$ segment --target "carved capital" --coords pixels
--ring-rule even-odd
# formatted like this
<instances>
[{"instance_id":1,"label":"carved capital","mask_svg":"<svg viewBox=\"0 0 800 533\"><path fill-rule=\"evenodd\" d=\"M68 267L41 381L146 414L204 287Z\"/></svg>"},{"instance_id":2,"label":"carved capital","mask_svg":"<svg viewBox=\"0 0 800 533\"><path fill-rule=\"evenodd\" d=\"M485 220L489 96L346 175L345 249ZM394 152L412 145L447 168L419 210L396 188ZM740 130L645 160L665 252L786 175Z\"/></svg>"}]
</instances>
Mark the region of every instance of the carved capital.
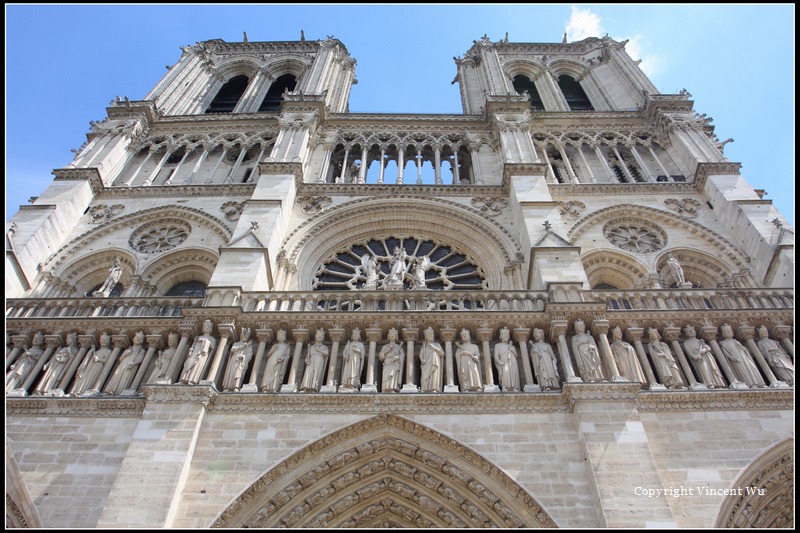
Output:
<instances>
[{"instance_id":1,"label":"carved capital","mask_svg":"<svg viewBox=\"0 0 800 533\"><path fill-rule=\"evenodd\" d=\"M63 346L63 341L60 335L45 335L45 344L47 345L48 349L52 348L54 349Z\"/></svg>"},{"instance_id":2,"label":"carved capital","mask_svg":"<svg viewBox=\"0 0 800 533\"><path fill-rule=\"evenodd\" d=\"M596 319L592 321L591 330L593 336L603 335L607 335L609 330L609 321L604 319Z\"/></svg>"},{"instance_id":3,"label":"carved capital","mask_svg":"<svg viewBox=\"0 0 800 533\"><path fill-rule=\"evenodd\" d=\"M259 343L263 342L268 343L272 342L273 336L273 330L265 328L260 329L256 329L256 337Z\"/></svg>"},{"instance_id":4,"label":"carved capital","mask_svg":"<svg viewBox=\"0 0 800 533\"><path fill-rule=\"evenodd\" d=\"M494 329L490 328L477 328L476 331L476 337L478 341L482 343L485 342L490 342L493 338L494 333Z\"/></svg>"},{"instance_id":5,"label":"carved capital","mask_svg":"<svg viewBox=\"0 0 800 533\"><path fill-rule=\"evenodd\" d=\"M298 329L293 329L292 334L295 342L299 342L306 343L309 337L309 330L304 328L300 328Z\"/></svg>"},{"instance_id":6,"label":"carved capital","mask_svg":"<svg viewBox=\"0 0 800 533\"><path fill-rule=\"evenodd\" d=\"M365 331L367 342L380 342L382 338L382 332L380 328L367 328Z\"/></svg>"},{"instance_id":7,"label":"carved capital","mask_svg":"<svg viewBox=\"0 0 800 533\"><path fill-rule=\"evenodd\" d=\"M341 343L345 338L345 330L342 328L332 328L328 330L328 335L332 342L337 342Z\"/></svg>"},{"instance_id":8,"label":"carved capital","mask_svg":"<svg viewBox=\"0 0 800 533\"><path fill-rule=\"evenodd\" d=\"M440 331L440 337L442 342L452 342L456 339L457 330L454 328L441 328Z\"/></svg>"},{"instance_id":9,"label":"carved capital","mask_svg":"<svg viewBox=\"0 0 800 533\"><path fill-rule=\"evenodd\" d=\"M642 336L643 338L644 328L638 327L628 327L626 334L626 338L628 342L632 343L641 342Z\"/></svg>"},{"instance_id":10,"label":"carved capital","mask_svg":"<svg viewBox=\"0 0 800 533\"><path fill-rule=\"evenodd\" d=\"M128 335L120 334L118 335L112 335L112 344L115 349L124 349L126 348L131 344L127 336Z\"/></svg>"},{"instance_id":11,"label":"carved capital","mask_svg":"<svg viewBox=\"0 0 800 533\"><path fill-rule=\"evenodd\" d=\"M164 345L163 338L161 334L152 334L146 336L146 342L149 349L155 349L162 348Z\"/></svg>"},{"instance_id":12,"label":"carved capital","mask_svg":"<svg viewBox=\"0 0 800 533\"><path fill-rule=\"evenodd\" d=\"M708 325L701 328L701 338L708 342L712 341L716 341L717 333L718 329L716 326L712 326Z\"/></svg>"},{"instance_id":13,"label":"carved capital","mask_svg":"<svg viewBox=\"0 0 800 533\"><path fill-rule=\"evenodd\" d=\"M515 342L520 343L526 343L530 336L530 328L515 328L512 333L513 338Z\"/></svg>"},{"instance_id":14,"label":"carved capital","mask_svg":"<svg viewBox=\"0 0 800 533\"><path fill-rule=\"evenodd\" d=\"M27 335L15 335L11 337L14 348L22 350L26 350L30 345L30 341Z\"/></svg>"},{"instance_id":15,"label":"carved capital","mask_svg":"<svg viewBox=\"0 0 800 533\"><path fill-rule=\"evenodd\" d=\"M737 330L737 338L742 341L746 342L755 338L755 327L751 326L741 325Z\"/></svg>"},{"instance_id":16,"label":"carved capital","mask_svg":"<svg viewBox=\"0 0 800 533\"><path fill-rule=\"evenodd\" d=\"M410 328L404 327L402 330L402 337L404 341L417 341L419 334L419 328Z\"/></svg>"},{"instance_id":17,"label":"carved capital","mask_svg":"<svg viewBox=\"0 0 800 533\"><path fill-rule=\"evenodd\" d=\"M791 326L783 325L777 325L773 327L771 333L771 337L776 340L782 340L786 338L791 338L791 334L792 330Z\"/></svg>"},{"instance_id":18,"label":"carved capital","mask_svg":"<svg viewBox=\"0 0 800 533\"><path fill-rule=\"evenodd\" d=\"M79 335L78 340L79 345L83 348L88 349L92 347L96 344L95 339L93 335Z\"/></svg>"},{"instance_id":19,"label":"carved capital","mask_svg":"<svg viewBox=\"0 0 800 533\"><path fill-rule=\"evenodd\" d=\"M558 337L566 335L569 325L569 321L565 320L552 320L550 327L550 338L551 342L556 342L558 339Z\"/></svg>"},{"instance_id":20,"label":"carved capital","mask_svg":"<svg viewBox=\"0 0 800 533\"><path fill-rule=\"evenodd\" d=\"M681 331L680 327L667 326L663 328L662 338L668 342L676 341L680 338Z\"/></svg>"}]
</instances>

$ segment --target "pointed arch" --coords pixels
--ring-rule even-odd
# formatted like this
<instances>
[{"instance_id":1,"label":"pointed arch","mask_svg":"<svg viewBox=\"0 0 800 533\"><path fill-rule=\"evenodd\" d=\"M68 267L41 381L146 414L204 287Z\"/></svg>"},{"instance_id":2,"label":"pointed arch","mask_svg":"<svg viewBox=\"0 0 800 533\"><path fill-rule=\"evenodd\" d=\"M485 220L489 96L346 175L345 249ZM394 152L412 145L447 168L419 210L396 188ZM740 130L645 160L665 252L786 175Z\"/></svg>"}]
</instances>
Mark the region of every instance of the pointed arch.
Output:
<instances>
[{"instance_id":1,"label":"pointed arch","mask_svg":"<svg viewBox=\"0 0 800 533\"><path fill-rule=\"evenodd\" d=\"M351 425L308 445L268 471L238 496L213 522L212 527L380 527L396 525L402 527L556 527L555 522L529 493L495 465L457 441L418 423L386 413Z\"/></svg>"},{"instance_id":2,"label":"pointed arch","mask_svg":"<svg viewBox=\"0 0 800 533\"><path fill-rule=\"evenodd\" d=\"M743 494L739 494L739 490L732 490L730 495L722 503L714 524L714 528L791 528L794 524L794 439L790 438L778 443L761 454L748 465L731 485L733 489L741 488Z\"/></svg>"},{"instance_id":3,"label":"pointed arch","mask_svg":"<svg viewBox=\"0 0 800 533\"><path fill-rule=\"evenodd\" d=\"M646 288L649 276L649 269L639 261L625 253L603 249L594 251L582 256L581 260L585 270L590 287L594 287L600 284L606 284L611 285L621 290L634 290Z\"/></svg>"}]
</instances>

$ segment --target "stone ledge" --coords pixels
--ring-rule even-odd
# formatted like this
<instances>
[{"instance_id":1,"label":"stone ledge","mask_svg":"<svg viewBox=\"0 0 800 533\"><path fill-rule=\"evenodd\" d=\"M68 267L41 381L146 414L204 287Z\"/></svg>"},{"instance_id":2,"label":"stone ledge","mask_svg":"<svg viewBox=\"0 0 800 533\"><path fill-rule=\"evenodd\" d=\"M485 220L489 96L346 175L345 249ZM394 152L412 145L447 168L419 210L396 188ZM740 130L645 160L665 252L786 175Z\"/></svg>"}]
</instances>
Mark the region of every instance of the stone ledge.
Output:
<instances>
[{"instance_id":1,"label":"stone ledge","mask_svg":"<svg viewBox=\"0 0 800 533\"><path fill-rule=\"evenodd\" d=\"M146 403L143 398L63 398L56 397L50 398L40 397L10 398L6 397L6 416L72 416L93 417L140 418Z\"/></svg>"}]
</instances>

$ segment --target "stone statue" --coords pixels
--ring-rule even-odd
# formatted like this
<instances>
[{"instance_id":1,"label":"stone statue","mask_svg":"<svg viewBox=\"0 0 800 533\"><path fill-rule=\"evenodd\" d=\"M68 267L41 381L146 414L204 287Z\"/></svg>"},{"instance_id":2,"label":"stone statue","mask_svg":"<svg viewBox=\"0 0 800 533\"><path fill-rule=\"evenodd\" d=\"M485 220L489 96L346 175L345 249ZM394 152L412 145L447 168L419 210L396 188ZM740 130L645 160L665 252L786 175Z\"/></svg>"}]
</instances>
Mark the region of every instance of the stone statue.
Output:
<instances>
[{"instance_id":1,"label":"stone statue","mask_svg":"<svg viewBox=\"0 0 800 533\"><path fill-rule=\"evenodd\" d=\"M777 378L793 387L794 379L794 366L792 362L776 341L769 338L769 333L766 327L762 325L758 330L759 338L757 342L757 346L764 356L767 362L772 368Z\"/></svg>"},{"instance_id":2,"label":"stone statue","mask_svg":"<svg viewBox=\"0 0 800 533\"><path fill-rule=\"evenodd\" d=\"M121 355L119 359L119 363L114 374L105 388L106 393L118 395L130 385L135 375L139 365L142 361L146 352L142 345L145 339L144 332L139 331L134 336L133 345L125 350Z\"/></svg>"},{"instance_id":3,"label":"stone statue","mask_svg":"<svg viewBox=\"0 0 800 533\"><path fill-rule=\"evenodd\" d=\"M169 333L168 338L168 348L160 351L153 370L147 383L153 384L159 381L167 383L170 378L168 371L178 346L179 340L179 335L176 333Z\"/></svg>"},{"instance_id":4,"label":"stone statue","mask_svg":"<svg viewBox=\"0 0 800 533\"><path fill-rule=\"evenodd\" d=\"M402 290L405 275L407 267L406 262L407 254L404 248L397 246L399 247L395 247L393 256L390 262L390 272L385 278L383 282L383 286L385 290Z\"/></svg>"},{"instance_id":5,"label":"stone statue","mask_svg":"<svg viewBox=\"0 0 800 533\"><path fill-rule=\"evenodd\" d=\"M361 342L361 330L357 327L352 330L351 336L351 340L347 342L343 350L343 362L341 382L340 388L356 389L360 389L360 381L365 353L365 348L363 342Z\"/></svg>"},{"instance_id":6,"label":"stone statue","mask_svg":"<svg viewBox=\"0 0 800 533\"><path fill-rule=\"evenodd\" d=\"M586 333L585 324L582 319L577 319L574 324L576 334L572 339L572 348L580 374L583 380L589 382L600 381L604 380L601 367L601 361L596 343L593 337Z\"/></svg>"},{"instance_id":7,"label":"stone statue","mask_svg":"<svg viewBox=\"0 0 800 533\"><path fill-rule=\"evenodd\" d=\"M229 359L223 382L223 390L238 392L241 388L245 373L252 358L253 354L253 344L250 338L251 332L250 328L242 328L240 340L232 345L230 350Z\"/></svg>"},{"instance_id":8,"label":"stone statue","mask_svg":"<svg viewBox=\"0 0 800 533\"><path fill-rule=\"evenodd\" d=\"M59 382L69 363L79 350L77 343L78 336L77 333L69 333L66 338L67 346L58 349L50 360L44 365L43 369L45 373L41 383L36 390L42 393L46 393L58 387Z\"/></svg>"},{"instance_id":9,"label":"stone statue","mask_svg":"<svg viewBox=\"0 0 800 533\"><path fill-rule=\"evenodd\" d=\"M44 351L43 347L44 343L44 335L40 332L36 332L33 338L32 345L9 367L10 371L6 379L6 389L7 393L12 391L17 388L22 386L32 370L36 365Z\"/></svg>"},{"instance_id":10,"label":"stone statue","mask_svg":"<svg viewBox=\"0 0 800 533\"><path fill-rule=\"evenodd\" d=\"M669 389L680 388L684 386L678 367L668 346L666 343L661 342L661 337L657 330L652 328L648 328L649 344L649 352L657 372L661 378L664 385Z\"/></svg>"},{"instance_id":11,"label":"stone statue","mask_svg":"<svg viewBox=\"0 0 800 533\"><path fill-rule=\"evenodd\" d=\"M109 270L109 274L103 285L96 291L92 293L92 297L100 297L104 298L109 296L121 277L123 272L119 259L115 259L113 265Z\"/></svg>"},{"instance_id":12,"label":"stone statue","mask_svg":"<svg viewBox=\"0 0 800 533\"><path fill-rule=\"evenodd\" d=\"M325 330L322 328L318 328L315 333L315 343L308 347L308 353L305 362L306 366L304 375L300 385L300 389L306 392L318 392L324 376L325 366L329 352L329 350L323 343L325 336Z\"/></svg>"},{"instance_id":13,"label":"stone statue","mask_svg":"<svg viewBox=\"0 0 800 533\"><path fill-rule=\"evenodd\" d=\"M427 289L425 277L426 276L426 272L430 266L430 260L427 255L426 256L418 257L413 260L412 270L413 274L412 277L413 289L420 290Z\"/></svg>"},{"instance_id":14,"label":"stone statue","mask_svg":"<svg viewBox=\"0 0 800 533\"><path fill-rule=\"evenodd\" d=\"M382 378L382 392L398 392L401 385L403 364L404 360L404 351L402 345L397 343L398 337L398 333L395 328L391 328L387 334L388 343L383 346L378 356L383 365Z\"/></svg>"},{"instance_id":15,"label":"stone statue","mask_svg":"<svg viewBox=\"0 0 800 533\"><path fill-rule=\"evenodd\" d=\"M544 331L538 327L533 330L533 335L535 342L529 340L530 354L532 360L534 371L538 380L539 387L543 390L554 390L560 388L557 367L557 360L551 345L548 343L544 342Z\"/></svg>"},{"instance_id":16,"label":"stone statue","mask_svg":"<svg viewBox=\"0 0 800 533\"><path fill-rule=\"evenodd\" d=\"M203 324L203 334L195 338L186 360L184 363L180 381L185 384L196 384L203 378L202 374L208 358L213 354L217 343L216 339L212 336L213 328L213 321L206 319Z\"/></svg>"},{"instance_id":17,"label":"stone statue","mask_svg":"<svg viewBox=\"0 0 800 533\"><path fill-rule=\"evenodd\" d=\"M262 391L273 392L278 392L282 385L288 362L291 357L289 344L286 341L287 332L282 329L276 332L276 341L272 346L267 355L267 363L262 380Z\"/></svg>"},{"instance_id":18,"label":"stone statue","mask_svg":"<svg viewBox=\"0 0 800 533\"><path fill-rule=\"evenodd\" d=\"M441 392L442 376L443 378L442 365L444 352L440 344L435 342L434 331L430 326L424 332L424 339L420 351L420 361L421 369L420 390L424 393L436 393Z\"/></svg>"},{"instance_id":19,"label":"stone statue","mask_svg":"<svg viewBox=\"0 0 800 533\"><path fill-rule=\"evenodd\" d=\"M361 259L362 268L362 272L366 279L362 289L365 290L377 290L378 287L379 275L378 263L374 256L368 254L364 254Z\"/></svg>"},{"instance_id":20,"label":"stone statue","mask_svg":"<svg viewBox=\"0 0 800 533\"><path fill-rule=\"evenodd\" d=\"M478 346L471 342L471 336L469 330L463 328L460 333L461 343L456 342L457 351L456 349L455 357L460 367L460 380L462 391L478 391L482 390L482 382L479 369L480 353Z\"/></svg>"},{"instance_id":21,"label":"stone statue","mask_svg":"<svg viewBox=\"0 0 800 533\"><path fill-rule=\"evenodd\" d=\"M673 256L671 252L667 252L666 261L667 267L673 275L676 281L678 288L691 288L692 284L686 281L684 275L683 269L677 259Z\"/></svg>"},{"instance_id":22,"label":"stone statue","mask_svg":"<svg viewBox=\"0 0 800 533\"><path fill-rule=\"evenodd\" d=\"M612 329L612 338L613 342L609 345L621 375L629 381L644 383L646 382L638 362L635 350L631 344L622 340L622 329L618 326Z\"/></svg>"},{"instance_id":23,"label":"stone statue","mask_svg":"<svg viewBox=\"0 0 800 533\"><path fill-rule=\"evenodd\" d=\"M720 329L723 339L719 344L722 352L729 360L734 371L737 375L739 379L750 387L763 387L765 384L749 352L740 342L733 338L734 334L732 327L728 324L723 324Z\"/></svg>"},{"instance_id":24,"label":"stone statue","mask_svg":"<svg viewBox=\"0 0 800 533\"><path fill-rule=\"evenodd\" d=\"M503 327L499 332L500 342L495 345L494 350L494 361L498 370L499 382L504 392L512 392L519 391L520 387L520 381L517 350L510 342L510 332L507 327Z\"/></svg>"},{"instance_id":25,"label":"stone statue","mask_svg":"<svg viewBox=\"0 0 800 533\"><path fill-rule=\"evenodd\" d=\"M692 362L694 367L702 382L709 388L725 388L725 382L712 352L711 348L704 340L696 338L696 329L691 325L687 325L683 328L686 339L683 343L684 351Z\"/></svg>"},{"instance_id":26,"label":"stone statue","mask_svg":"<svg viewBox=\"0 0 800 533\"><path fill-rule=\"evenodd\" d=\"M92 348L87 355L77 372L75 385L73 387L72 393L76 396L82 395L88 391L96 391L92 394L96 394L97 381L102 371L112 352L110 348L111 338L107 333L102 333L99 339L100 348L96 349Z\"/></svg>"}]
</instances>

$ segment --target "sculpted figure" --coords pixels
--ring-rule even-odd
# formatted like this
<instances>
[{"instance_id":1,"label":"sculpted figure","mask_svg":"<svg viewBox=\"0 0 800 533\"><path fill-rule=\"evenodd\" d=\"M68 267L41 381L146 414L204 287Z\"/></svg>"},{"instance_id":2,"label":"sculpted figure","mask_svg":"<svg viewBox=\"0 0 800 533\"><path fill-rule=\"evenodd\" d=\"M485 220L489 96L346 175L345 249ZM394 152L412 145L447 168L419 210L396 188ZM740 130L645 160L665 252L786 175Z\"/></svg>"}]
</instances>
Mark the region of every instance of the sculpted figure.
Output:
<instances>
[{"instance_id":1,"label":"sculpted figure","mask_svg":"<svg viewBox=\"0 0 800 533\"><path fill-rule=\"evenodd\" d=\"M360 389L360 380L365 352L364 344L361 341L361 334L360 329L356 327L352 330L351 340L347 342L343 350L343 362L341 382L341 387L352 389Z\"/></svg>"},{"instance_id":2,"label":"sculpted figure","mask_svg":"<svg viewBox=\"0 0 800 533\"><path fill-rule=\"evenodd\" d=\"M114 374L105 388L105 392L112 394L119 394L130 385L135 375L139 365L143 360L146 350L142 347L145 337L144 332L139 332L134 335L133 345L125 350L121 355L119 359L119 363Z\"/></svg>"},{"instance_id":3,"label":"sculpted figure","mask_svg":"<svg viewBox=\"0 0 800 533\"><path fill-rule=\"evenodd\" d=\"M688 325L683 329L686 339L683 344L684 351L692 362L694 367L702 382L709 388L714 388L725 387L725 382L712 352L711 348L704 340L696 338L696 330L692 325Z\"/></svg>"},{"instance_id":4,"label":"sculpted figure","mask_svg":"<svg viewBox=\"0 0 800 533\"><path fill-rule=\"evenodd\" d=\"M44 343L44 335L40 332L36 332L33 338L32 344L9 368L11 370L7 376L6 383L6 389L7 393L12 391L17 388L22 386L33 368L34 368L44 351L43 347Z\"/></svg>"},{"instance_id":5,"label":"sculpted figure","mask_svg":"<svg viewBox=\"0 0 800 533\"><path fill-rule=\"evenodd\" d=\"M78 396L90 390L94 390L97 385L96 383L108 359L112 352L109 347L111 339L108 334L102 333L99 340L100 346L99 350L92 348L77 371L75 384L72 391L74 395Z\"/></svg>"},{"instance_id":6,"label":"sculpted figure","mask_svg":"<svg viewBox=\"0 0 800 533\"><path fill-rule=\"evenodd\" d=\"M44 365L43 369L45 373L41 383L36 390L45 393L57 387L58 383L72 358L77 355L79 349L77 343L78 333L71 333L67 335L67 346L58 349L50 360Z\"/></svg>"},{"instance_id":7,"label":"sculpted figure","mask_svg":"<svg viewBox=\"0 0 800 533\"><path fill-rule=\"evenodd\" d=\"M635 349L629 343L622 340L622 331L618 326L612 329L612 338L613 342L610 345L611 350L618 367L620 374L625 377L628 381L644 383L645 379L638 363Z\"/></svg>"},{"instance_id":8,"label":"sculpted figure","mask_svg":"<svg viewBox=\"0 0 800 533\"><path fill-rule=\"evenodd\" d=\"M115 259L113 265L109 270L109 274L103 285L96 291L92 293L92 297L108 297L121 277L123 270L121 267L119 259Z\"/></svg>"},{"instance_id":9,"label":"sculpted figure","mask_svg":"<svg viewBox=\"0 0 800 533\"><path fill-rule=\"evenodd\" d=\"M769 339L769 333L766 327L762 325L758 330L759 338L757 345L764 356L767 362L772 368L777 378L793 387L794 379L794 366L791 360L775 340Z\"/></svg>"},{"instance_id":10,"label":"sculpted figure","mask_svg":"<svg viewBox=\"0 0 800 533\"><path fill-rule=\"evenodd\" d=\"M250 338L251 331L250 328L242 328L240 340L232 345L230 351L228 364L223 382L223 389L226 391L234 391L238 392L242 385L245 373L253 355L253 344Z\"/></svg>"},{"instance_id":11,"label":"sculpted figure","mask_svg":"<svg viewBox=\"0 0 800 533\"><path fill-rule=\"evenodd\" d=\"M308 392L318 392L324 376L325 364L330 350L323 344L325 336L325 330L322 328L318 328L315 333L315 344L308 346L308 354L305 360L306 367L304 375L300 385L301 390Z\"/></svg>"},{"instance_id":12,"label":"sculpted figure","mask_svg":"<svg viewBox=\"0 0 800 533\"><path fill-rule=\"evenodd\" d=\"M519 369L517 359L517 352L515 347L509 342L510 338L510 333L508 327L503 327L500 331L500 342L495 345L494 352L494 361L498 371L499 381L503 391L508 392L518 391L520 387Z\"/></svg>"},{"instance_id":13,"label":"sculpted figure","mask_svg":"<svg viewBox=\"0 0 800 533\"><path fill-rule=\"evenodd\" d=\"M677 388L682 388L684 385L676 363L667 344L662 342L660 335L656 329L652 328L648 328L649 341L649 351L655 367L665 386L670 389Z\"/></svg>"},{"instance_id":14,"label":"sculpted figure","mask_svg":"<svg viewBox=\"0 0 800 533\"><path fill-rule=\"evenodd\" d=\"M287 332L282 329L277 331L276 336L276 341L272 346L267 355L267 363L262 380L262 391L275 392L279 391L282 385L288 362L291 356L289 344L287 344L286 339Z\"/></svg>"},{"instance_id":15,"label":"sculpted figure","mask_svg":"<svg viewBox=\"0 0 800 533\"><path fill-rule=\"evenodd\" d=\"M729 360L734 371L742 382L751 387L756 386L761 387L765 384L749 352L740 342L733 338L734 334L732 327L725 323L720 329L723 339L719 344L722 352Z\"/></svg>"},{"instance_id":16,"label":"sculpted figure","mask_svg":"<svg viewBox=\"0 0 800 533\"><path fill-rule=\"evenodd\" d=\"M397 343L398 333L395 328L391 328L387 334L388 343L383 346L378 356L383 365L382 378L382 392L398 392L401 386L402 370L404 359L404 351L402 345Z\"/></svg>"},{"instance_id":17,"label":"sculpted figure","mask_svg":"<svg viewBox=\"0 0 800 533\"><path fill-rule=\"evenodd\" d=\"M424 332L424 341L420 350L421 377L420 382L420 388L421 392L441 392L442 374L442 364L444 351L439 343L435 342L434 331L430 326Z\"/></svg>"},{"instance_id":18,"label":"sculpted figure","mask_svg":"<svg viewBox=\"0 0 800 533\"><path fill-rule=\"evenodd\" d=\"M533 330L533 335L535 342L529 340L530 354L532 360L534 371L538 380L541 390L550 390L559 389L559 378L557 370L557 360L551 345L543 341L544 337L544 331L538 327Z\"/></svg>"},{"instance_id":19,"label":"sculpted figure","mask_svg":"<svg viewBox=\"0 0 800 533\"><path fill-rule=\"evenodd\" d=\"M376 290L378 285L379 277L377 260L371 254L364 254L361 259L362 271L366 279L365 283L363 286L363 290Z\"/></svg>"},{"instance_id":20,"label":"sculpted figure","mask_svg":"<svg viewBox=\"0 0 800 533\"><path fill-rule=\"evenodd\" d=\"M676 280L678 287L686 283L683 270L680 264L677 259L673 256L671 252L668 252L666 261L668 269L671 271Z\"/></svg>"},{"instance_id":21,"label":"sculpted figure","mask_svg":"<svg viewBox=\"0 0 800 533\"><path fill-rule=\"evenodd\" d=\"M603 381L603 376L601 366L601 361L596 343L593 337L586 333L585 324L582 319L577 319L574 324L576 334L572 339L572 348L580 374L583 380L588 382Z\"/></svg>"},{"instance_id":22,"label":"sculpted figure","mask_svg":"<svg viewBox=\"0 0 800 533\"><path fill-rule=\"evenodd\" d=\"M430 266L430 261L427 256L423 256L414 259L412 268L413 276L413 289L422 290L427 289L425 278L426 272Z\"/></svg>"},{"instance_id":23,"label":"sculpted figure","mask_svg":"<svg viewBox=\"0 0 800 533\"><path fill-rule=\"evenodd\" d=\"M178 346L179 340L179 335L176 333L169 333L168 338L168 348L160 351L153 370L147 383L155 383L159 380L166 380L170 377L168 373L170 365Z\"/></svg>"},{"instance_id":24,"label":"sculpted figure","mask_svg":"<svg viewBox=\"0 0 800 533\"><path fill-rule=\"evenodd\" d=\"M471 342L471 336L469 330L463 328L460 333L461 343L455 342L457 348L455 356L460 365L460 380L462 391L478 391L482 390L482 382L479 369L480 354L478 346Z\"/></svg>"},{"instance_id":25,"label":"sculpted figure","mask_svg":"<svg viewBox=\"0 0 800 533\"><path fill-rule=\"evenodd\" d=\"M197 384L202 378L202 373L208 359L216 347L217 342L215 338L211 335L213 331L213 324L211 320L205 320L203 324L203 334L195 338L184 365L180 380L184 384Z\"/></svg>"},{"instance_id":26,"label":"sculpted figure","mask_svg":"<svg viewBox=\"0 0 800 533\"><path fill-rule=\"evenodd\" d=\"M407 266L406 262L407 254L404 248L398 246L395 248L393 256L390 262L390 272L384 280L383 285L385 290L402 290L404 279Z\"/></svg>"}]
</instances>

